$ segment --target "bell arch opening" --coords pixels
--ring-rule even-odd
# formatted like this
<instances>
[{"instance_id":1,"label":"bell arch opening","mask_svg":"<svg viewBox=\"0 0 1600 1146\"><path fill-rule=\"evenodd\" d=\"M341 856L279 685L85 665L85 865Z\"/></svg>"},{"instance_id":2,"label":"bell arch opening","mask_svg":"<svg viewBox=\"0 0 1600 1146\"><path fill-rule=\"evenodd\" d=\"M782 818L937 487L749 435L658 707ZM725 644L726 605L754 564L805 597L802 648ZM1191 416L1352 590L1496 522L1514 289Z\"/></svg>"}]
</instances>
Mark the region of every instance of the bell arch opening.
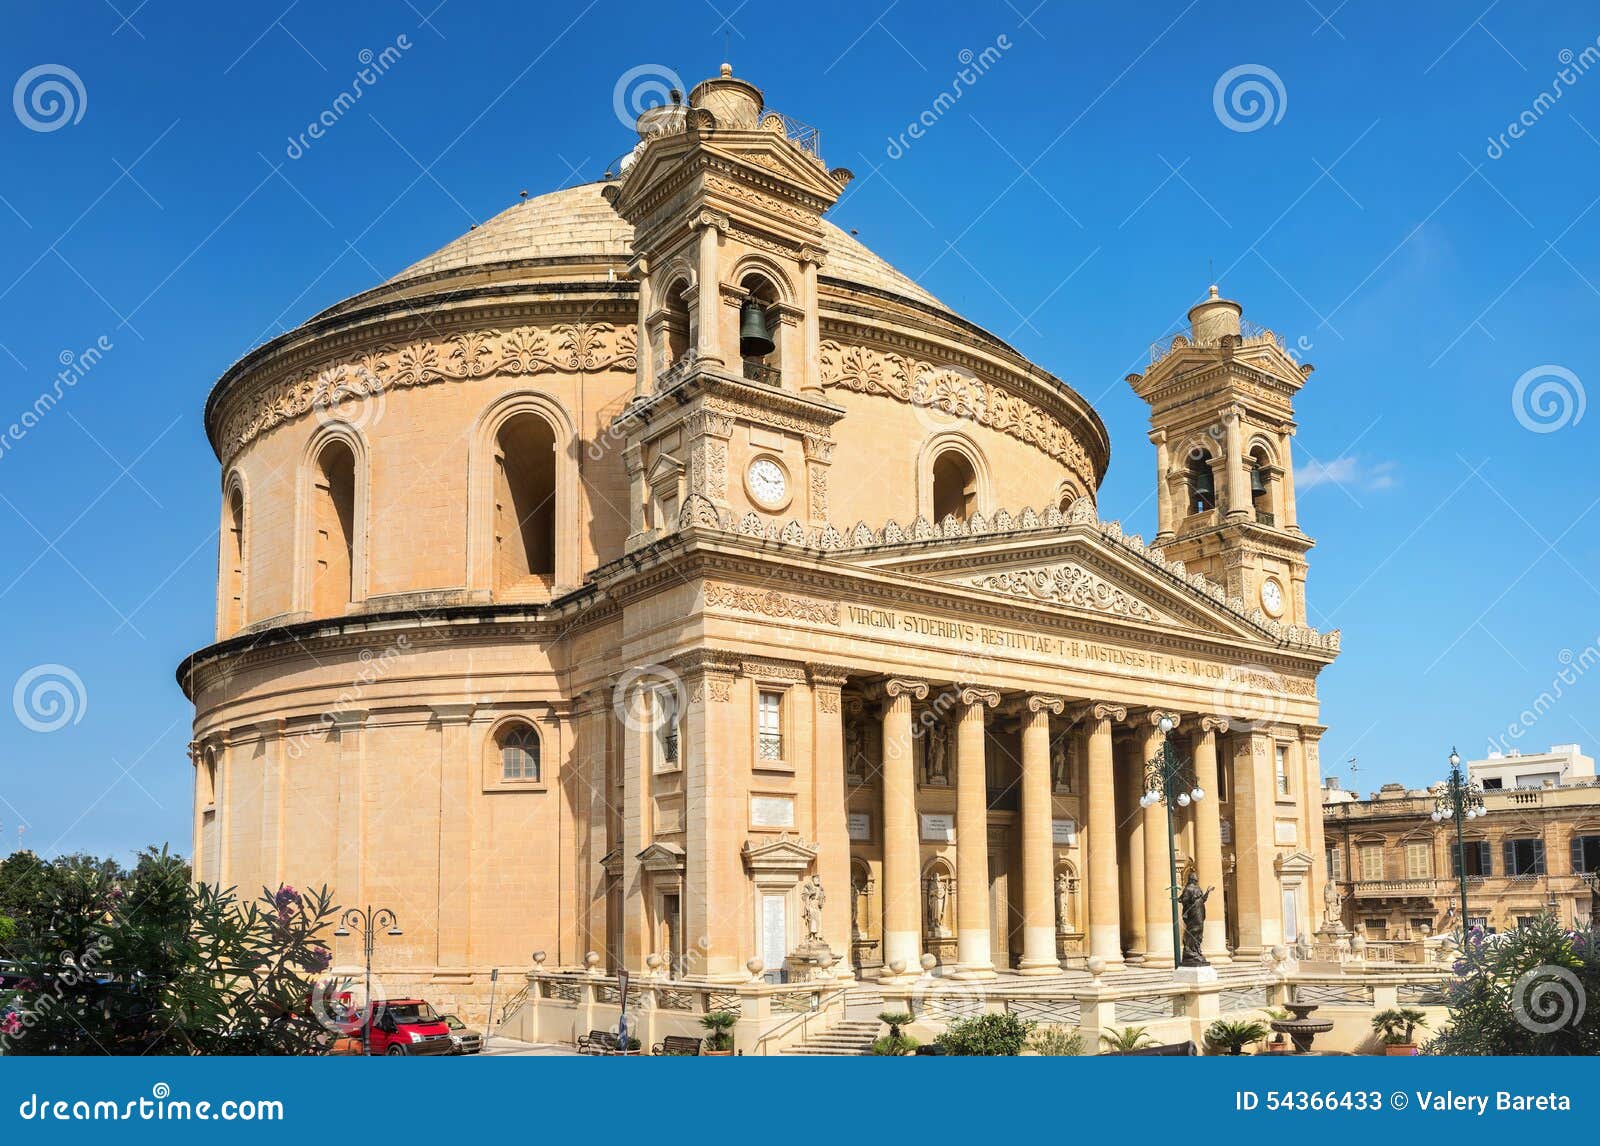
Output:
<instances>
[{"instance_id":1,"label":"bell arch opening","mask_svg":"<svg viewBox=\"0 0 1600 1146\"><path fill-rule=\"evenodd\" d=\"M329 441L318 451L314 465L312 499L313 556L310 601L312 612L317 615L330 615L344 612L355 598L355 544L356 456L349 443L337 438Z\"/></svg>"},{"instance_id":2,"label":"bell arch opening","mask_svg":"<svg viewBox=\"0 0 1600 1146\"><path fill-rule=\"evenodd\" d=\"M949 516L965 522L977 509L978 493L978 473L972 462L961 451L948 449L938 455L933 463L932 478L932 506L936 523Z\"/></svg>"},{"instance_id":3,"label":"bell arch opening","mask_svg":"<svg viewBox=\"0 0 1600 1146\"><path fill-rule=\"evenodd\" d=\"M495 437L494 470L494 580L496 589L519 587L536 581L551 587L556 574L557 438L550 421L531 411L510 416L500 427Z\"/></svg>"}]
</instances>

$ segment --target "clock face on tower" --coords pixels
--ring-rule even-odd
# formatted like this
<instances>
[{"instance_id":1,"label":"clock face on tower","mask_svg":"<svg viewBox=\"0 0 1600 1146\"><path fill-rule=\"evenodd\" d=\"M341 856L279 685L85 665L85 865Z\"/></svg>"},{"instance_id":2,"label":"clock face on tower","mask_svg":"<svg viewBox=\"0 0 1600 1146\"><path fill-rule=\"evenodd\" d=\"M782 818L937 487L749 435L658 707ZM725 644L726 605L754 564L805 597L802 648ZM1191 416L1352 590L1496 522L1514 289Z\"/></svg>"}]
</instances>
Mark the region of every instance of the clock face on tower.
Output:
<instances>
[{"instance_id":1,"label":"clock face on tower","mask_svg":"<svg viewBox=\"0 0 1600 1146\"><path fill-rule=\"evenodd\" d=\"M784 469L774 458L760 457L752 461L746 470L746 485L753 499L764 508L771 510L782 509L788 500L787 474Z\"/></svg>"},{"instance_id":2,"label":"clock face on tower","mask_svg":"<svg viewBox=\"0 0 1600 1146\"><path fill-rule=\"evenodd\" d=\"M1261 602L1267 613L1276 618L1282 615L1284 608L1284 599L1282 585L1274 578L1268 577L1263 581L1260 592Z\"/></svg>"}]
</instances>

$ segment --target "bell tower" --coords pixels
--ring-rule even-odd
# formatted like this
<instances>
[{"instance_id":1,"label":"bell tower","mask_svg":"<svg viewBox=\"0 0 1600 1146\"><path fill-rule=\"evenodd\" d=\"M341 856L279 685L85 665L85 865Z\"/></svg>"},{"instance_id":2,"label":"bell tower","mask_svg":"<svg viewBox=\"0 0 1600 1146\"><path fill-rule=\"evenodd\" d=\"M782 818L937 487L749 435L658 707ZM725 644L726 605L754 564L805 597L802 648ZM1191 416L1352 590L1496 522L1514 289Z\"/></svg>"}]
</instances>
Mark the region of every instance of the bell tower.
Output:
<instances>
[{"instance_id":1,"label":"bell tower","mask_svg":"<svg viewBox=\"0 0 1600 1146\"><path fill-rule=\"evenodd\" d=\"M1298 526L1290 442L1295 431L1293 400L1314 368L1291 359L1277 334L1245 324L1240 303L1220 297L1214 284L1207 299L1189 310L1190 334L1174 336L1166 347L1152 346L1152 364L1145 373L1128 375L1130 386L1151 406L1151 439L1157 454L1158 532L1153 543L1168 558L1204 574L1246 605L1285 625L1307 625L1305 582L1312 540Z\"/></svg>"},{"instance_id":2,"label":"bell tower","mask_svg":"<svg viewBox=\"0 0 1600 1146\"><path fill-rule=\"evenodd\" d=\"M821 219L853 176L845 168L828 169L820 157L817 132L765 107L763 92L723 65L720 72L666 106L649 109L638 120L639 143L620 163L620 177L605 189L606 197L635 230L629 275L638 283L638 371L634 397L612 425L626 441L632 508L629 549L676 531L683 506L709 503L720 517L798 522L798 529L827 524L827 472L832 450L831 428L844 411L824 400L819 376L818 273L825 260Z\"/></svg>"}]
</instances>

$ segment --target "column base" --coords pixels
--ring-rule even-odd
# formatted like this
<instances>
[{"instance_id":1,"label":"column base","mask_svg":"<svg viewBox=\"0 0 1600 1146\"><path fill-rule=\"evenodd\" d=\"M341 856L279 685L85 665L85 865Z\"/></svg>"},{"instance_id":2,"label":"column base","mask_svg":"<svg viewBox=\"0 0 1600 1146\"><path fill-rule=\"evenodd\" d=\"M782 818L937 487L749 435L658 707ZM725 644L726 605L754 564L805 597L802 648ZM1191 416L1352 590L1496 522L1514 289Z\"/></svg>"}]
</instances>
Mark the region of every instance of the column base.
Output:
<instances>
[{"instance_id":1,"label":"column base","mask_svg":"<svg viewBox=\"0 0 1600 1146\"><path fill-rule=\"evenodd\" d=\"M1032 962L1024 960L1017 965L1016 972L1019 976L1041 976L1059 974L1062 970L1060 964L1055 962Z\"/></svg>"},{"instance_id":2,"label":"column base","mask_svg":"<svg viewBox=\"0 0 1600 1146\"><path fill-rule=\"evenodd\" d=\"M992 965L981 965L967 966L959 965L950 978L963 981L984 980L991 980L997 978L997 973Z\"/></svg>"}]
</instances>

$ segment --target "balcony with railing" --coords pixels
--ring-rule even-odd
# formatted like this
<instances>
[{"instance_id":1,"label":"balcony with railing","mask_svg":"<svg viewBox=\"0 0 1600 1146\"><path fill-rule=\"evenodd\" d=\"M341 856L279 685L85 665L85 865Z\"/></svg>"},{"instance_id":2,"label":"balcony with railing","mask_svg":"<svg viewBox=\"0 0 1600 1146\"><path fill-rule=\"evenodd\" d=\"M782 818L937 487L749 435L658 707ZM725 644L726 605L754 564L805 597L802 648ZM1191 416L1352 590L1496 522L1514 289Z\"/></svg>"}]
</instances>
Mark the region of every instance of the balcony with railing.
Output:
<instances>
[{"instance_id":1,"label":"balcony with railing","mask_svg":"<svg viewBox=\"0 0 1600 1146\"><path fill-rule=\"evenodd\" d=\"M1384 899L1433 898L1438 881L1432 877L1400 879L1359 880L1354 883L1354 894L1356 899Z\"/></svg>"}]
</instances>

